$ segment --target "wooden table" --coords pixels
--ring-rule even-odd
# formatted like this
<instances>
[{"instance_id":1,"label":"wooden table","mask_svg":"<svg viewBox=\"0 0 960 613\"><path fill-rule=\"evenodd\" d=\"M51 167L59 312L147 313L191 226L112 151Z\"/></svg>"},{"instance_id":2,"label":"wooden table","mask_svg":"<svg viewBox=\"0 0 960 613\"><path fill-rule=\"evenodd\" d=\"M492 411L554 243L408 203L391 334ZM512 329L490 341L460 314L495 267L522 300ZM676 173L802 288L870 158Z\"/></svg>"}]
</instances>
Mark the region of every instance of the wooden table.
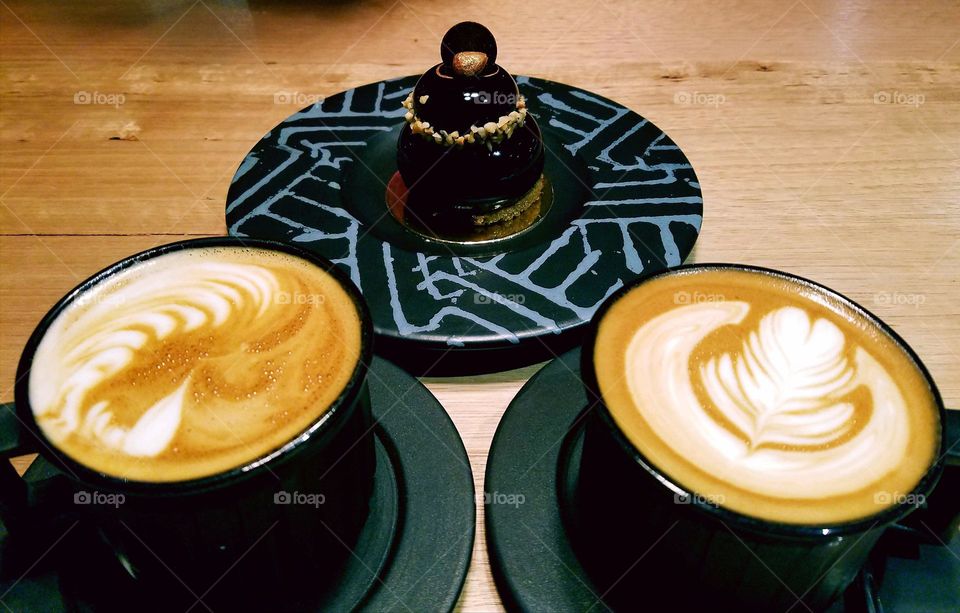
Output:
<instances>
[{"instance_id":1,"label":"wooden table","mask_svg":"<svg viewBox=\"0 0 960 613\"><path fill-rule=\"evenodd\" d=\"M893 325L920 352L949 406L960 407L960 33L960 6L953 0L920 3L734 0L722 3L680 2L517 2L433 3L420 0L280 3L200 0L38 4L0 0L0 371L0 399L10 401L16 361L29 332L48 307L80 279L127 254L185 237L224 234L223 204L230 178L249 147L278 121L317 98L371 81L420 72L437 60L439 40L447 27L462 19L482 20L499 37L501 63L515 74L529 74L581 86L624 103L666 130L693 162L703 187L706 219L693 261L736 261L776 267L816 279L853 297ZM469 450L478 489L482 488L486 453L501 413L536 366L494 375L424 381L451 413ZM486 557L481 508L473 564L460 604L463 611L500 610Z\"/></svg>"}]
</instances>

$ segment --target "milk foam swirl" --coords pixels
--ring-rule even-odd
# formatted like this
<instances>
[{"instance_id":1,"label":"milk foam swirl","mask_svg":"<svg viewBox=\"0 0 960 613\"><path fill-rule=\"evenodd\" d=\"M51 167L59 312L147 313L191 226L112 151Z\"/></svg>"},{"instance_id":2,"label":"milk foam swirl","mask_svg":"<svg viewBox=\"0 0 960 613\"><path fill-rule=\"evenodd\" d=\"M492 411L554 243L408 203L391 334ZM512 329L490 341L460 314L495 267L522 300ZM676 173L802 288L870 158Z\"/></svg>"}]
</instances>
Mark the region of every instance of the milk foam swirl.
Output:
<instances>
[{"instance_id":1,"label":"milk foam swirl","mask_svg":"<svg viewBox=\"0 0 960 613\"><path fill-rule=\"evenodd\" d=\"M761 315L748 331L739 328L754 308L748 302L730 301L680 306L651 319L637 329L624 356L630 394L652 430L683 457L737 488L766 496L799 499L818 499L854 492L884 477L904 460L910 430L906 402L892 377L866 350L853 344L836 325L797 306L781 306ZM719 354L713 349L719 345L727 349Z\"/></svg>"},{"instance_id":2,"label":"milk foam swirl","mask_svg":"<svg viewBox=\"0 0 960 613\"><path fill-rule=\"evenodd\" d=\"M66 331L62 340L61 370L67 374L60 391L52 387L41 388L32 396L47 424L60 438L82 431L85 435L98 437L104 444L135 456L154 456L167 447L181 421L185 392L189 383L189 376L169 394L148 408L131 427L118 424L111 413L108 400L96 402L83 414L83 406L91 391L131 364L139 350L152 340L160 341L196 330L202 326L219 327L228 321L237 326L248 325L268 307L270 297L278 291L278 280L269 271L241 265L200 263L185 280L180 272L170 271L171 279L145 278L118 291L101 303L95 303L95 296L89 296L84 301L93 304L73 329L79 332ZM170 282L162 292L149 292L148 284ZM58 391L63 401L58 405L51 396ZM91 322L92 329L82 328L87 321ZM115 305L122 305L119 314Z\"/></svg>"},{"instance_id":3,"label":"milk foam swirl","mask_svg":"<svg viewBox=\"0 0 960 613\"><path fill-rule=\"evenodd\" d=\"M706 392L704 402L723 422L730 423L735 434L741 434L750 452L762 448L780 447L798 451L834 446L855 427L855 407L844 399L851 391L855 373L844 352L845 342L843 334L836 326L824 319L813 322L803 310L796 307L783 307L763 317L758 330L751 331L739 352L710 358L698 366L702 385Z\"/></svg>"},{"instance_id":4,"label":"milk foam swirl","mask_svg":"<svg viewBox=\"0 0 960 613\"><path fill-rule=\"evenodd\" d=\"M296 258L262 252L259 257L222 250L208 256L191 250L160 256L137 265L82 296L53 322L37 349L30 381L30 399L38 422L52 442L105 470L136 478L165 478L154 473L157 466L170 463L175 477L196 476L235 464L241 456L256 456L289 429L297 430L316 416L343 387L357 358L358 331L355 308L329 275ZM315 299L291 305L290 296L312 295Z\"/></svg>"}]
</instances>

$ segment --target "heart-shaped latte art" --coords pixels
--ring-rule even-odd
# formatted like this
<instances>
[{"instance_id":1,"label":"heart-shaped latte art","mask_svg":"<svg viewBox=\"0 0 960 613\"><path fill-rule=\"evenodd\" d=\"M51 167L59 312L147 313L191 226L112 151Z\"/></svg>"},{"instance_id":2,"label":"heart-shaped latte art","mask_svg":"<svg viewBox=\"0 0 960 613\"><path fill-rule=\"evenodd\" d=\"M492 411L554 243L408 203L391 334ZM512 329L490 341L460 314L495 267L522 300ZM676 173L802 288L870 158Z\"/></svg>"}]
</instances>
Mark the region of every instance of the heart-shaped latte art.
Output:
<instances>
[{"instance_id":1,"label":"heart-shaped latte art","mask_svg":"<svg viewBox=\"0 0 960 613\"><path fill-rule=\"evenodd\" d=\"M911 491L932 462L938 430L935 403L914 365L883 332L864 325L861 315L830 300L817 300L788 284L758 273L719 272L664 276L628 293L606 314L597 334L594 357L598 384L612 418L646 459L669 479L734 511L775 521L810 525L870 516L880 509L874 493ZM692 301L693 289L719 299Z\"/></svg>"},{"instance_id":2,"label":"heart-shaped latte art","mask_svg":"<svg viewBox=\"0 0 960 613\"><path fill-rule=\"evenodd\" d=\"M712 357L697 367L702 387L709 399L710 409L747 444L748 453L763 448L775 448L799 451L829 448L842 442L856 427L856 407L849 397L856 371L848 359L844 334L837 326L825 319L813 319L801 308L789 306L777 309L763 316L757 327L744 338L740 351Z\"/></svg>"}]
</instances>

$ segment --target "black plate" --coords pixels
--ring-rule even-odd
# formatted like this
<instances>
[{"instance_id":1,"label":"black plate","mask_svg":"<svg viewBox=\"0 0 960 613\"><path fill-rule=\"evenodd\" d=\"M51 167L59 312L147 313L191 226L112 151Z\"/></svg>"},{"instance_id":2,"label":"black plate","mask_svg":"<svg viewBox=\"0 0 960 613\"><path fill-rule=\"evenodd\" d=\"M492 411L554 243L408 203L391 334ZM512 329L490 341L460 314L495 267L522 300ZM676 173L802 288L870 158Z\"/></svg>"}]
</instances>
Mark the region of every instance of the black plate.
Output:
<instances>
[{"instance_id":1,"label":"black plate","mask_svg":"<svg viewBox=\"0 0 960 613\"><path fill-rule=\"evenodd\" d=\"M239 165L227 197L226 218L230 234L289 241L316 251L343 267L368 299L378 339L378 350L415 373L454 374L500 370L537 361L578 344L578 333L607 295L635 276L681 264L694 246L702 223L702 197L696 175L683 153L658 127L623 106L592 93L558 83L522 76L516 80L542 131L546 150L545 172L553 185L554 201L539 223L522 234L489 244L455 245L431 240L406 228L387 212L384 199L387 182L395 170L396 141L405 111L400 104L417 80L407 76L343 91L295 114L266 134Z\"/></svg>"},{"instance_id":2,"label":"black plate","mask_svg":"<svg viewBox=\"0 0 960 613\"><path fill-rule=\"evenodd\" d=\"M463 585L472 552L475 529L474 486L469 461L456 428L434 396L407 373L383 359L375 358L368 378L376 435L377 465L371 511L341 579L334 590L297 602L278 603L278 608L301 611L383 611L387 610L452 611ZM68 611L137 610L137 590L112 557L82 524L78 524L22 579L0 574L0 604L13 611ZM40 480L57 471L40 457L27 472L27 480ZM7 535L0 525L0 560L3 554Z\"/></svg>"},{"instance_id":3,"label":"black plate","mask_svg":"<svg viewBox=\"0 0 960 613\"><path fill-rule=\"evenodd\" d=\"M487 543L493 573L500 596L509 610L538 611L599 611L610 610L571 548L561 516L560 503L576 474L582 438L578 418L588 401L579 374L580 349L569 352L545 366L521 389L504 414L492 443L484 481ZM955 535L948 547L921 545L898 548L880 548L842 600L829 609L829 613L956 613L960 608L960 534Z\"/></svg>"}]
</instances>

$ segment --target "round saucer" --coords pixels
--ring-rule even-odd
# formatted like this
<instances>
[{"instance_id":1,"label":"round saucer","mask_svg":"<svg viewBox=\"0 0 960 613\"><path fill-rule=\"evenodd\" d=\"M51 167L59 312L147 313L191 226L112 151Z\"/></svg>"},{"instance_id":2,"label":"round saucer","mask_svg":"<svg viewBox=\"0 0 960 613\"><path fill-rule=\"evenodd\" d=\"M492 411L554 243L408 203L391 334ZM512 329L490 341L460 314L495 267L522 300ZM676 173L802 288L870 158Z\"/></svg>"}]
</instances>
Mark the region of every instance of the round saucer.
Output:
<instances>
[{"instance_id":1,"label":"round saucer","mask_svg":"<svg viewBox=\"0 0 960 613\"><path fill-rule=\"evenodd\" d=\"M279 596L276 610L314 611L452 610L460 594L472 552L475 529L475 504L472 472L460 436L441 405L427 389L401 369L383 359L374 358L368 381L375 426L377 465L369 516L338 583L329 591L289 600ZM75 611L106 611L139 609L136 586L86 527L79 523L21 578L9 576L0 568L0 602L12 610ZM26 480L39 481L58 474L41 456L27 471ZM4 555L7 534L0 525L0 556ZM188 607L197 598L186 598ZM196 602L196 611L204 607Z\"/></svg>"},{"instance_id":2,"label":"round saucer","mask_svg":"<svg viewBox=\"0 0 960 613\"><path fill-rule=\"evenodd\" d=\"M533 363L579 343L578 333L608 295L636 276L681 264L693 248L701 227L703 210L700 186L687 157L662 130L624 106L582 89L531 77L517 77L517 84L541 130L546 151L545 173L553 187L553 203L534 226L507 238L477 243L455 243L432 239L408 228L386 210L385 193L396 166L396 145L406 110L400 105L417 81L414 76L375 83L338 93L287 118L263 137L240 164L227 195L226 220L230 234L290 241L320 253L345 269L368 301L378 339L378 351L414 372L441 375L492 371Z\"/></svg>"},{"instance_id":3,"label":"round saucer","mask_svg":"<svg viewBox=\"0 0 960 613\"><path fill-rule=\"evenodd\" d=\"M580 349L575 349L550 362L525 384L507 409L496 432L488 458L484 487L487 543L494 579L505 606L512 611L597 611L612 610L573 551L560 507L576 482L582 442L582 416L588 400L580 376ZM828 613L935 612L960 611L960 533L946 546L914 544L904 550L885 546L883 540L867 568Z\"/></svg>"}]
</instances>

